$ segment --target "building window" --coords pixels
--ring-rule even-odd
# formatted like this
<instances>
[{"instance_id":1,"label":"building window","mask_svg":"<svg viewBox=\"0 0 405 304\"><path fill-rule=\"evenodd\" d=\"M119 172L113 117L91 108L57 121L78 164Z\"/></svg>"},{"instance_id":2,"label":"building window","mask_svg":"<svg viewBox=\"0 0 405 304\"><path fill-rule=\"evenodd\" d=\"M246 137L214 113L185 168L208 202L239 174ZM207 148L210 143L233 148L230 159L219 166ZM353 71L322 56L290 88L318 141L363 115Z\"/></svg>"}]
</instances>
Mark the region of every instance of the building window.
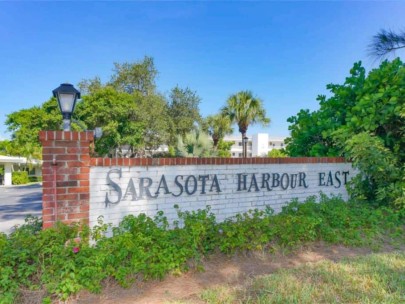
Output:
<instances>
[{"instance_id":1,"label":"building window","mask_svg":"<svg viewBox=\"0 0 405 304\"><path fill-rule=\"evenodd\" d=\"M238 142L238 146L242 146L242 142Z\"/></svg>"},{"instance_id":2,"label":"building window","mask_svg":"<svg viewBox=\"0 0 405 304\"><path fill-rule=\"evenodd\" d=\"M242 153L239 153L239 157L242 157Z\"/></svg>"},{"instance_id":3,"label":"building window","mask_svg":"<svg viewBox=\"0 0 405 304\"><path fill-rule=\"evenodd\" d=\"M284 146L282 142L281 145L282 148Z\"/></svg>"},{"instance_id":4,"label":"building window","mask_svg":"<svg viewBox=\"0 0 405 304\"><path fill-rule=\"evenodd\" d=\"M235 156L235 153L232 153L232 156Z\"/></svg>"}]
</instances>

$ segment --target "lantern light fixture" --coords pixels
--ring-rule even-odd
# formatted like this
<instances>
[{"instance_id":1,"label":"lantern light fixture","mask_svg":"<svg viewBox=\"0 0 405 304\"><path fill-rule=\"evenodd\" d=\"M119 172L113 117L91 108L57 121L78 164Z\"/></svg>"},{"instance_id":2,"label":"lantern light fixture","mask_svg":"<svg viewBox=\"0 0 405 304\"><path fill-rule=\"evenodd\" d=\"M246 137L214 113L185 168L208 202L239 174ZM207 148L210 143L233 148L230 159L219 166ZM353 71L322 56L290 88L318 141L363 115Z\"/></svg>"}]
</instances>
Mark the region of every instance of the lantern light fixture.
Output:
<instances>
[{"instance_id":1,"label":"lantern light fixture","mask_svg":"<svg viewBox=\"0 0 405 304\"><path fill-rule=\"evenodd\" d=\"M62 83L60 86L52 91L55 98L57 98L58 104L63 117L63 131L70 131L71 123L71 119L76 103L77 99L80 99L81 95L79 91L71 84L67 83Z\"/></svg>"}]
</instances>

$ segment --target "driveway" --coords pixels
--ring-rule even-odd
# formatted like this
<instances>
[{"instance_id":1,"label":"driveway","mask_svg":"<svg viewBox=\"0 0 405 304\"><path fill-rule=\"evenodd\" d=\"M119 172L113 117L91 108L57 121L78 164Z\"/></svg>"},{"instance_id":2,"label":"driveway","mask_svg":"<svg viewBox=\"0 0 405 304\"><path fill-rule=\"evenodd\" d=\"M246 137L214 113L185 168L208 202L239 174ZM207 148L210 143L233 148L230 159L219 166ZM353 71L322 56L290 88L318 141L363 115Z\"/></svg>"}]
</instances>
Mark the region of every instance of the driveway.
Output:
<instances>
[{"instance_id":1,"label":"driveway","mask_svg":"<svg viewBox=\"0 0 405 304\"><path fill-rule=\"evenodd\" d=\"M27 215L40 216L42 215L42 186L38 184L32 184L34 185L22 186L0 187L0 232L9 233L11 232L13 226L23 224Z\"/></svg>"}]
</instances>

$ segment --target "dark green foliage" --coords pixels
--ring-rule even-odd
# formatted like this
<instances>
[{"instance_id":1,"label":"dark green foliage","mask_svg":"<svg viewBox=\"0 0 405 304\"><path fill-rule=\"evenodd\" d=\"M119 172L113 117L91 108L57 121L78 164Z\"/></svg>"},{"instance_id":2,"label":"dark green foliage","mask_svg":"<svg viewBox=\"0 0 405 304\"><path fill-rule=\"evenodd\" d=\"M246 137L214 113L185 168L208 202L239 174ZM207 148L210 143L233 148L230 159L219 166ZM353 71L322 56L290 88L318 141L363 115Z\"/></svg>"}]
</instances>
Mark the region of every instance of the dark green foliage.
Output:
<instances>
[{"instance_id":1,"label":"dark green foliage","mask_svg":"<svg viewBox=\"0 0 405 304\"><path fill-rule=\"evenodd\" d=\"M29 181L30 182L42 182L42 176L30 176L28 177Z\"/></svg>"},{"instance_id":2,"label":"dark green foliage","mask_svg":"<svg viewBox=\"0 0 405 304\"><path fill-rule=\"evenodd\" d=\"M30 179L29 181L28 172L26 171L16 171L12 172L12 184L15 185L21 185L29 183Z\"/></svg>"},{"instance_id":3,"label":"dark green foliage","mask_svg":"<svg viewBox=\"0 0 405 304\"><path fill-rule=\"evenodd\" d=\"M369 245L378 241L377 237L385 234L385 229L390 229L395 232L402 231L402 227L396 228L402 224L404 214L399 214L388 208L374 209L365 204L344 201L338 197L327 197L321 194L319 204L314 197L310 197L303 203L294 200L284 208L281 213L273 216L271 208L264 211L254 210L234 217L219 225L223 234L219 244L221 251L232 253L236 251L258 249L272 249L278 246L293 247L310 241L322 240L332 243L342 243L348 245Z\"/></svg>"},{"instance_id":4,"label":"dark green foliage","mask_svg":"<svg viewBox=\"0 0 405 304\"><path fill-rule=\"evenodd\" d=\"M355 64L351 70L349 76L343 85L330 84L326 87L332 92L332 97L319 96L320 109L311 113L307 110L301 110L297 115L288 119L290 123L291 138L287 139L287 151L290 156L344 156L348 159L353 161L354 166L360 169L360 176L355 179L356 186L352 186L352 193L354 197L383 205L392 204L398 209L405 208L405 172L404 168L405 158L405 67L399 58L391 62L385 61L378 68L373 70L367 75L360 62Z\"/></svg>"},{"instance_id":5,"label":"dark green foliage","mask_svg":"<svg viewBox=\"0 0 405 304\"><path fill-rule=\"evenodd\" d=\"M77 107L76 116L86 129L93 130L99 126L103 131L103 136L95 142L95 151L98 155L114 157L135 157L152 156L152 151L168 141L171 128L171 120L169 116L167 102L164 97L156 92L155 79L157 72L154 66L153 59L146 56L143 60L133 63L115 64L115 69L110 82L102 84L99 78L82 81L80 88L84 90L85 95Z\"/></svg>"},{"instance_id":6,"label":"dark green foliage","mask_svg":"<svg viewBox=\"0 0 405 304\"><path fill-rule=\"evenodd\" d=\"M170 135L171 138L169 143L174 146L176 143L177 136L181 136L183 137L195 129L197 125L201 124L202 120L199 111L199 106L201 99L196 92L188 88L183 89L177 86L172 89L169 96L168 105L168 113L172 123Z\"/></svg>"},{"instance_id":7,"label":"dark green foliage","mask_svg":"<svg viewBox=\"0 0 405 304\"><path fill-rule=\"evenodd\" d=\"M400 161L398 155L394 153L384 146L383 140L377 136L373 136L365 132L362 132L347 140L345 148L346 152L360 172L350 183L348 188L351 195L358 200L367 201L379 205L387 205L389 204L397 209L401 209L405 210L405 164Z\"/></svg>"},{"instance_id":8,"label":"dark green foliage","mask_svg":"<svg viewBox=\"0 0 405 304\"><path fill-rule=\"evenodd\" d=\"M307 199L304 204L294 201L284 208L280 216L280 227L283 231L281 235L283 242L296 242L300 240L311 241L320 239L330 243L340 243L353 246L370 245L374 243L378 243L378 238L384 235L385 229L390 230L395 233L403 229L399 226L403 223L403 219L404 214L400 214L389 208L382 207L377 210L365 204L354 202L346 202L338 197L329 198L325 195L321 195L319 204L315 202L315 197Z\"/></svg>"},{"instance_id":9,"label":"dark green foliage","mask_svg":"<svg viewBox=\"0 0 405 304\"><path fill-rule=\"evenodd\" d=\"M193 265L199 267L201 259L208 254L218 250L225 253L243 252L251 250L266 250L273 251L279 248L293 248L309 242L321 240L325 242L359 246L364 245L378 246L383 239L392 238L404 242L403 226L405 214L384 207L375 209L368 204L345 202L336 196L331 198L321 195L319 204L313 196L302 203L294 200L276 216L269 207L263 211L254 210L236 216L221 223L216 223L215 216L209 207L203 210L193 211L182 211L177 208L178 220L170 225L163 213L159 212L153 219L143 214L126 216L118 227L112 227L99 220L99 224L90 231L87 227L69 226L58 224L53 229L41 230L41 222L34 218L28 218L26 224L18 228L9 236L0 233L0 303L13 303L18 296L20 288L32 290L43 290L47 300L51 298L65 300L79 291L85 289L94 292L100 292L105 279L112 278L125 287L138 280L145 280L153 278L162 278L169 273L179 273L186 270ZM89 236L95 241L94 245L89 245Z\"/></svg>"},{"instance_id":10,"label":"dark green foliage","mask_svg":"<svg viewBox=\"0 0 405 304\"><path fill-rule=\"evenodd\" d=\"M301 110L298 115L289 118L291 135L288 141L287 152L292 156L315 156L342 155L345 141L352 136L361 132L366 132L382 138L386 147L390 150L399 154L399 159L403 162L405 158L404 122L405 108L405 67L401 60L397 59L391 62L384 61L378 69L374 69L367 75L360 62L355 64L350 71L350 75L343 85L329 84L327 88L333 95L328 99L324 96L320 96L316 99L320 102L320 110L311 113L307 110Z\"/></svg>"},{"instance_id":11,"label":"dark green foliage","mask_svg":"<svg viewBox=\"0 0 405 304\"><path fill-rule=\"evenodd\" d=\"M78 231L77 227L73 226L57 225L55 229L41 230L41 222L34 218L27 218L26 224L17 229L8 238L3 234L0 235L0 294L5 294L4 298L0 298L0 302L11 303L13 298L17 295L20 286L26 286L33 290L41 289L45 288L50 294L54 294L61 298L66 298L71 294L78 291L81 287L75 278L78 267L75 262L75 255L72 251L72 244L69 246L65 246L67 241L77 236ZM83 246L88 247L84 241Z\"/></svg>"},{"instance_id":12,"label":"dark green foliage","mask_svg":"<svg viewBox=\"0 0 405 304\"><path fill-rule=\"evenodd\" d=\"M289 118L287 120L290 124L289 129L292 136L285 140L287 147L286 149L288 154L293 157L302 156L316 157L323 156L335 156L339 155L336 146L330 136L326 136L328 129L328 125L323 123L326 121L322 118L323 114L321 111L310 112L309 110L301 110L297 115ZM318 99L325 97L318 97Z\"/></svg>"},{"instance_id":13,"label":"dark green foliage","mask_svg":"<svg viewBox=\"0 0 405 304\"><path fill-rule=\"evenodd\" d=\"M95 140L95 148L93 152L99 156L120 157L148 157L153 156L153 151L163 145L174 145L178 134L184 135L195 127L196 123L200 123L199 103L200 99L196 93L188 88L184 89L177 87L173 88L167 98L158 92L156 88L156 77L158 73L152 58L146 56L141 60L130 63L116 63L110 81L102 83L99 77L82 81L79 85L83 98L77 104L72 121L72 130L77 131L102 129L102 137ZM7 115L6 126L12 135L12 140L0 142L0 153L24 156L30 158L41 159L41 148L37 134L41 130L61 130L62 118L55 97L40 106L20 110Z\"/></svg>"},{"instance_id":14,"label":"dark green foliage","mask_svg":"<svg viewBox=\"0 0 405 304\"><path fill-rule=\"evenodd\" d=\"M273 240L275 234L275 230L272 224L274 218L272 217L273 211L270 207L264 211L254 210L241 214L239 214L234 217L227 220L223 223L219 223L219 231L220 233L218 246L221 251L227 253L232 253L236 251L256 250L261 248Z\"/></svg>"},{"instance_id":15,"label":"dark green foliage","mask_svg":"<svg viewBox=\"0 0 405 304\"><path fill-rule=\"evenodd\" d=\"M103 130L103 136L95 142L95 147L96 151L99 155L120 156L132 155L141 145L141 141L143 129L143 125L139 120L139 107L134 96L125 92L119 92L108 86L99 89L90 95L84 96L82 101L77 105L76 116L86 124L86 128L93 129L102 126ZM121 151L124 145L126 145L125 151Z\"/></svg>"},{"instance_id":16,"label":"dark green foliage","mask_svg":"<svg viewBox=\"0 0 405 304\"><path fill-rule=\"evenodd\" d=\"M215 216L214 214L210 212L210 206L203 210L193 211L182 211L178 209L178 206L175 206L180 221L174 223L175 229L179 233L180 245L184 248L189 250L189 255L199 259L201 256L215 248L216 244L215 240L218 232Z\"/></svg>"}]
</instances>

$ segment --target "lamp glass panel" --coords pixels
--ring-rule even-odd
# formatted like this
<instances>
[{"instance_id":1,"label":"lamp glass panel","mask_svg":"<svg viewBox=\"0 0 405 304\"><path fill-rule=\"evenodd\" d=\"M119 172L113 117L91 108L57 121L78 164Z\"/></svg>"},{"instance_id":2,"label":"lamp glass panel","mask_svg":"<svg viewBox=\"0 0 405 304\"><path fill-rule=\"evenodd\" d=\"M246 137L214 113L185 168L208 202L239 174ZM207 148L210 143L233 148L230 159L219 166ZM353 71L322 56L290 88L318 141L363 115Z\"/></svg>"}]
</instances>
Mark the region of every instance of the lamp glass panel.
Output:
<instances>
[{"instance_id":1,"label":"lamp glass panel","mask_svg":"<svg viewBox=\"0 0 405 304\"><path fill-rule=\"evenodd\" d=\"M75 94L68 94L60 93L59 95L59 99L61 110L64 113L70 113L74 110L73 109L75 98Z\"/></svg>"}]
</instances>

